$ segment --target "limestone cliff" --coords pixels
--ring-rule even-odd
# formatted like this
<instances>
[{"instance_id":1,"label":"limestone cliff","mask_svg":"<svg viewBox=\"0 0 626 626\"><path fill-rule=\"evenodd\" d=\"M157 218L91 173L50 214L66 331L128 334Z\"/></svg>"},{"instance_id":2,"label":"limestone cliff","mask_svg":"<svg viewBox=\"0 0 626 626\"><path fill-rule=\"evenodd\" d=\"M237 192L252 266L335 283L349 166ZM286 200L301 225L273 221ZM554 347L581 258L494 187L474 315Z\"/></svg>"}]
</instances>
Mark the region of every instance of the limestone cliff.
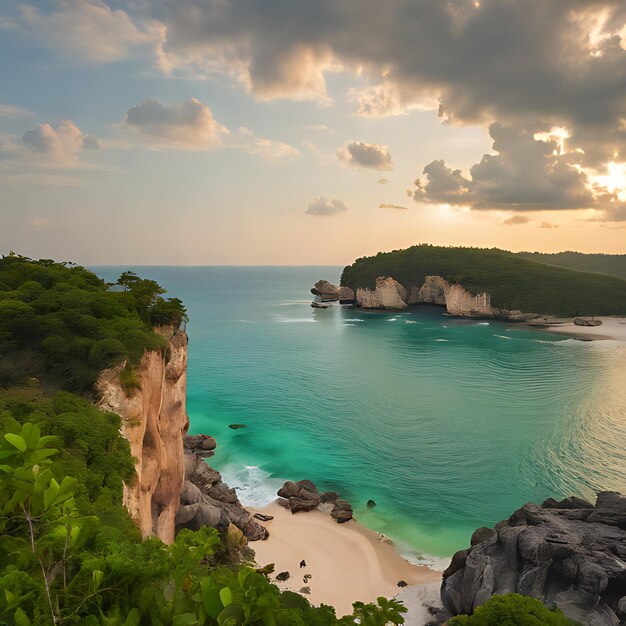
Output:
<instances>
[{"instance_id":1,"label":"limestone cliff","mask_svg":"<svg viewBox=\"0 0 626 626\"><path fill-rule=\"evenodd\" d=\"M183 436L189 426L186 410L186 375L188 338L185 332L168 327L155 329L168 340L168 349L165 355L158 352L146 352L137 368L139 387L127 396L118 377L124 364L102 371L96 386L99 396L99 406L105 410L114 412L122 417L122 433L130 442L132 455L136 458L137 480L124 488L124 504L137 523L143 536L156 535L164 542L170 543L174 540L176 512L179 506L184 479Z\"/></svg>"},{"instance_id":2,"label":"limestone cliff","mask_svg":"<svg viewBox=\"0 0 626 626\"><path fill-rule=\"evenodd\" d=\"M472 294L459 284L450 284L440 276L426 276L424 283L420 286L415 285L411 287L409 291L401 284L391 277L377 277L375 289L357 288L354 298L355 305L367 309L405 309L408 305L419 304L431 304L445 306L447 313L454 316L484 318L495 318L511 320L525 320L536 316L536 314L500 309L492 306L490 294L486 292L476 294ZM342 287L347 292L348 288Z\"/></svg>"}]
</instances>

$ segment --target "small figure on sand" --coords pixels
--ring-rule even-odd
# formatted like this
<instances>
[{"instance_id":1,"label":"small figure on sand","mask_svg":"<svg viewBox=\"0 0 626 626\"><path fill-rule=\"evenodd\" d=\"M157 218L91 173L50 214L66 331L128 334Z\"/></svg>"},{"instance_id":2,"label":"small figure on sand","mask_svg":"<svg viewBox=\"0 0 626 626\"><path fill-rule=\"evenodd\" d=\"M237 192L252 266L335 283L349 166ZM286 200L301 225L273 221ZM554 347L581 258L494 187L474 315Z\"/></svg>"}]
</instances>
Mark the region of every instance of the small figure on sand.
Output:
<instances>
[{"instance_id":1,"label":"small figure on sand","mask_svg":"<svg viewBox=\"0 0 626 626\"><path fill-rule=\"evenodd\" d=\"M306 567L306 562L303 558L300 563L300 567L301 569Z\"/></svg>"}]
</instances>

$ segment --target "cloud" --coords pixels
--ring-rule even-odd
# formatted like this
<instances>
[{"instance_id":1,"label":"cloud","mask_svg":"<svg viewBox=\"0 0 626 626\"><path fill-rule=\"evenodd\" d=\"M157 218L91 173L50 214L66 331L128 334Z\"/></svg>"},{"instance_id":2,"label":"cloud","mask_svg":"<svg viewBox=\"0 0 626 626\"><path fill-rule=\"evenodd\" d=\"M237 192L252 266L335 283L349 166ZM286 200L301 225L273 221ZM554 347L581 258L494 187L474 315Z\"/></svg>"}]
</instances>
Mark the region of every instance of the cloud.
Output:
<instances>
[{"instance_id":1,"label":"cloud","mask_svg":"<svg viewBox=\"0 0 626 626\"><path fill-rule=\"evenodd\" d=\"M0 104L0 117L7 117L11 118L24 117L28 117L33 115L33 113L27 109L11 105L5 104Z\"/></svg>"},{"instance_id":2,"label":"cloud","mask_svg":"<svg viewBox=\"0 0 626 626\"><path fill-rule=\"evenodd\" d=\"M540 224L539 228L544 229L555 229L560 227L560 225L555 223L545 221Z\"/></svg>"},{"instance_id":3,"label":"cloud","mask_svg":"<svg viewBox=\"0 0 626 626\"><path fill-rule=\"evenodd\" d=\"M337 199L328 199L324 197L318 197L308 205L307 210L303 212L308 215L319 216L329 216L348 211L347 208L343 202Z\"/></svg>"},{"instance_id":4,"label":"cloud","mask_svg":"<svg viewBox=\"0 0 626 626\"><path fill-rule=\"evenodd\" d=\"M530 219L526 216L522 215L515 215L505 220L504 219L502 223L506 225L520 225L529 223Z\"/></svg>"},{"instance_id":5,"label":"cloud","mask_svg":"<svg viewBox=\"0 0 626 626\"><path fill-rule=\"evenodd\" d=\"M352 142L344 148L338 150L338 158L342 161L351 165L384 171L393 169L391 156L387 147L378 144L358 142Z\"/></svg>"},{"instance_id":6,"label":"cloud","mask_svg":"<svg viewBox=\"0 0 626 626\"><path fill-rule=\"evenodd\" d=\"M384 185L389 183L389 180L385 178L381 178L376 182L379 184Z\"/></svg>"},{"instance_id":7,"label":"cloud","mask_svg":"<svg viewBox=\"0 0 626 626\"><path fill-rule=\"evenodd\" d=\"M409 210L407 209L409 208L401 205L390 203L381 203L380 205L379 203L379 208L384 209L385 209Z\"/></svg>"},{"instance_id":8,"label":"cloud","mask_svg":"<svg viewBox=\"0 0 626 626\"><path fill-rule=\"evenodd\" d=\"M327 77L338 70L353 75L360 83L347 94L356 104L356 114L367 116L398 115L417 109L438 107L443 121L455 124L521 124L530 131L553 125L569 128L573 146L583 149L585 163L606 162L614 152L626 152L626 127L623 123L626 100L626 4L621 0L483 0L394 0L393 4L374 0L353 1L319 0L307 3L272 0L254 4L244 0L165 0L151 13L162 25L161 63L170 70L226 74L239 81L257 98L327 99Z\"/></svg>"},{"instance_id":9,"label":"cloud","mask_svg":"<svg viewBox=\"0 0 626 626\"><path fill-rule=\"evenodd\" d=\"M616 191L593 181L581 166L581 156L578 151L562 152L563 146L556 138L537 139L536 134L518 126L505 126L497 123L490 126L490 133L494 141L493 148L497 154L485 154L480 161L472 166L467 177L461 170L449 168L443 160L436 160L428 164L423 171L425 178L416 180L412 196L418 202L464 206L480 210L502 210L525 211L595 209L604 212L606 219L610 219L610 213L621 210L622 204Z\"/></svg>"},{"instance_id":10,"label":"cloud","mask_svg":"<svg viewBox=\"0 0 626 626\"><path fill-rule=\"evenodd\" d=\"M268 160L279 161L291 160L302 155L298 149L286 143L256 136L253 131L245 127L238 128L238 134L231 146L237 148L248 154Z\"/></svg>"},{"instance_id":11,"label":"cloud","mask_svg":"<svg viewBox=\"0 0 626 626\"><path fill-rule=\"evenodd\" d=\"M36 227L46 227L51 225L50 221L49 220L45 218L40 216L37 216L32 218L28 219L28 223L33 226Z\"/></svg>"},{"instance_id":12,"label":"cloud","mask_svg":"<svg viewBox=\"0 0 626 626\"><path fill-rule=\"evenodd\" d=\"M143 144L155 148L164 148L194 150L207 150L214 149L222 145L224 136L228 134L228 129L220 124L215 120L209 107L197 99L193 98L179 104L165 105L155 100L148 99L130 109L127 113L121 128Z\"/></svg>"}]
</instances>

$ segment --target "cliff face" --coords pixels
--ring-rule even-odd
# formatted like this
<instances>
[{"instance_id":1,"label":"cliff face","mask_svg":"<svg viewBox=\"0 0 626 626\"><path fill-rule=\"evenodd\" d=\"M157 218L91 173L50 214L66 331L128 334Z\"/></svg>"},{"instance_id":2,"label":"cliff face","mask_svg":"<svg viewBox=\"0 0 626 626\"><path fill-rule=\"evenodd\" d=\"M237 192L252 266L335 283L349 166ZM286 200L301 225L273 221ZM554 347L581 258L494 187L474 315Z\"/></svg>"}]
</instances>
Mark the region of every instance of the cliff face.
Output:
<instances>
[{"instance_id":1,"label":"cliff face","mask_svg":"<svg viewBox=\"0 0 626 626\"><path fill-rule=\"evenodd\" d=\"M189 426L186 410L186 375L188 338L184 331L175 331L171 328L157 329L169 341L169 353L168 358L157 352L146 352L137 370L140 386L129 398L120 384L119 375L123 365L108 369L102 372L97 383L100 400L98 404L102 409L114 412L122 417L122 433L130 442L132 455L136 458L137 479L133 485L124 485L124 504L139 527L143 536L156 535L166 543L172 543L175 533L175 520L184 480L183 436Z\"/></svg>"},{"instance_id":2,"label":"cliff face","mask_svg":"<svg viewBox=\"0 0 626 626\"><path fill-rule=\"evenodd\" d=\"M368 309L402 309L413 304L432 304L444 306L450 315L465 317L498 318L512 320L523 320L536 316L518 311L499 309L491 305L491 298L489 293L470 294L461 284L450 284L440 276L426 276L424 284L418 287L414 285L407 294L406 288L391 277L379 277L376 281L375 289L358 288L354 297L354 302L357 306Z\"/></svg>"}]
</instances>

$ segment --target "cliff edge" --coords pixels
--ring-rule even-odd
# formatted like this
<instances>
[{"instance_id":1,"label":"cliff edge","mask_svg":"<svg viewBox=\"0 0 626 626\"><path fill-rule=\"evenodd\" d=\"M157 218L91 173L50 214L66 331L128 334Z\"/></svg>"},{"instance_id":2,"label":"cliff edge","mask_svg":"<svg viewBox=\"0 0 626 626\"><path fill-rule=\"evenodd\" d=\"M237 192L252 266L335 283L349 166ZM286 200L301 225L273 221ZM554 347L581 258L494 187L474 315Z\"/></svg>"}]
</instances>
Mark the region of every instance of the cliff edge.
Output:
<instances>
[{"instance_id":1,"label":"cliff edge","mask_svg":"<svg viewBox=\"0 0 626 626\"><path fill-rule=\"evenodd\" d=\"M120 373L125 364L104 370L95 385L99 395L98 407L116 413L122 417L122 434L130 441L131 452L136 461L137 477L133 484L124 485L124 504L139 527L143 536L156 535L166 543L172 543L175 535L175 521L184 481L183 437L188 427L188 419L186 411L186 375L188 338L186 332L169 327L154 329L168 341L168 349L163 353L152 351L146 352L136 370L138 384L129 396L120 382Z\"/></svg>"}]
</instances>

